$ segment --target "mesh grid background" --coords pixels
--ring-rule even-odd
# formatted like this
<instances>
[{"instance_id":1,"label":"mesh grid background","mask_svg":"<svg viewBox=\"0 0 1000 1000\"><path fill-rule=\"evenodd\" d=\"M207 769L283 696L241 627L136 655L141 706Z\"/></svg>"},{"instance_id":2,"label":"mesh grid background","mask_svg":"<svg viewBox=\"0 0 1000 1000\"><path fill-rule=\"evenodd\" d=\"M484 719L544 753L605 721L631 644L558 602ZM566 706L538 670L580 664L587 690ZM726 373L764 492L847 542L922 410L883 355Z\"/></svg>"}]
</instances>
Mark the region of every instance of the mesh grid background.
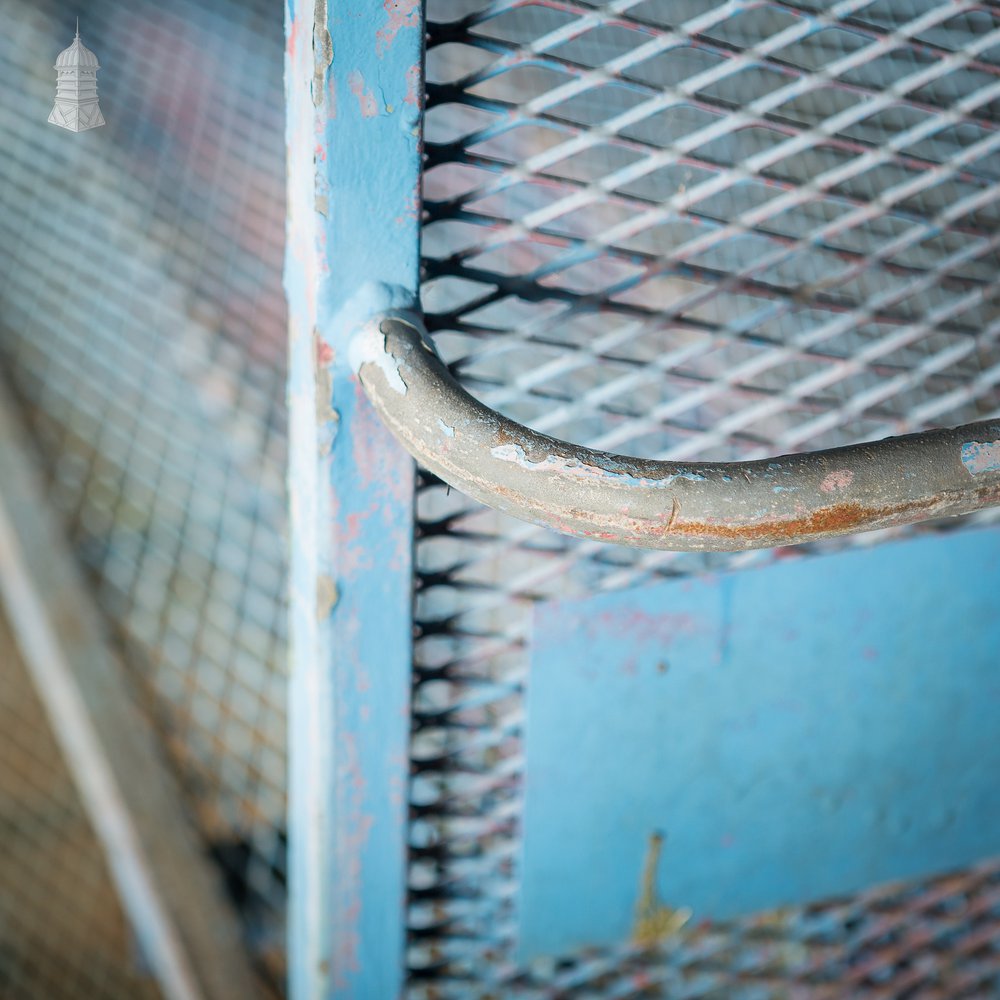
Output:
<instances>
[{"instance_id":1,"label":"mesh grid background","mask_svg":"<svg viewBox=\"0 0 1000 1000\"><path fill-rule=\"evenodd\" d=\"M0 617L0 845L0 995L7 1000L154 1000L161 994L142 966L100 850L30 676L21 661L4 616Z\"/></svg>"},{"instance_id":2,"label":"mesh grid background","mask_svg":"<svg viewBox=\"0 0 1000 1000\"><path fill-rule=\"evenodd\" d=\"M180 777L187 803L227 881L265 975L277 987L284 973L285 788L285 310L281 282L284 238L283 27L281 8L266 2L82 2L71 10L55 2L0 1L0 276L0 369L33 434L53 504L64 518L68 538L122 651L136 692ZM77 13L83 42L99 55L98 90L107 126L76 135L46 124L54 95L56 54L71 42ZM66 995L93 996L73 967L64 968ZM82 891L90 875L84 868L65 871L66 892ZM0 731L0 756L15 752L7 729Z\"/></svg>"},{"instance_id":3,"label":"mesh grid background","mask_svg":"<svg viewBox=\"0 0 1000 1000\"><path fill-rule=\"evenodd\" d=\"M428 6L424 307L436 347L470 391L514 419L568 440L638 456L678 460L737 460L819 448L985 418L1000 412L997 286L1000 59L1000 12L992 4L851 0L835 4L693 0L498 0L431 0ZM531 603L638 583L655 577L759 565L776 553L706 554L644 552L561 537L482 509L426 474L420 483L410 930L413 997L521 996L626 997L997 996L1000 957L995 889L965 891L970 873L839 904L681 931L658 955L600 951L520 972L514 968L523 717ZM801 547L782 557L868 543L938 524ZM935 907L943 891L948 919L938 925Z\"/></svg>"},{"instance_id":4,"label":"mesh grid background","mask_svg":"<svg viewBox=\"0 0 1000 1000\"><path fill-rule=\"evenodd\" d=\"M826 5L627 0L603 4L429 0L425 305L438 348L470 388L490 404L549 433L634 454L678 458L745 458L986 417L1000 408L995 276L999 19L991 4L885 2ZM283 967L284 845L284 312L281 295L284 189L280 15L266 2L81 3L82 39L98 53L106 128L72 137L45 124L55 86L51 63L73 28L55 3L1 0L0 79L16 98L0 104L0 356L4 376L28 416L76 554L87 570L208 842L227 872L252 945L276 983ZM998 868L988 866L924 884L877 889L856 899L680 932L660 954L584 953L524 971L512 969L526 623L532 601L718 566L753 565L769 554L718 557L643 553L566 540L478 508L425 475L420 485L411 892L411 993L415 996L685 997L844 996L992 997L998 994Z\"/></svg>"}]
</instances>

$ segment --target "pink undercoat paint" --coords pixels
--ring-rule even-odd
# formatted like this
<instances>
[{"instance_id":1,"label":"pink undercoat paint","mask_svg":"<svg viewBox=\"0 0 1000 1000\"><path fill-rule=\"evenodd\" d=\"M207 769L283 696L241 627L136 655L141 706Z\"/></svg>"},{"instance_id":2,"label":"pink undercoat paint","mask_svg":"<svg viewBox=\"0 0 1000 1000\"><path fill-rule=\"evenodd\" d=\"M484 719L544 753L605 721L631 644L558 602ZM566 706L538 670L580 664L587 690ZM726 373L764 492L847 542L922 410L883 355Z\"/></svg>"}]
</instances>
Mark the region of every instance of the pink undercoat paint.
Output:
<instances>
[{"instance_id":1,"label":"pink undercoat paint","mask_svg":"<svg viewBox=\"0 0 1000 1000\"><path fill-rule=\"evenodd\" d=\"M350 74L348 81L351 91L358 99L361 115L365 118L372 118L378 116L378 106L372 91L365 88L365 81L360 71L355 70Z\"/></svg>"},{"instance_id":2,"label":"pink undercoat paint","mask_svg":"<svg viewBox=\"0 0 1000 1000\"><path fill-rule=\"evenodd\" d=\"M376 34L376 53L380 58L393 43L400 30L410 27L418 27L421 5L420 0L384 0L383 7L387 16L386 24Z\"/></svg>"},{"instance_id":3,"label":"pink undercoat paint","mask_svg":"<svg viewBox=\"0 0 1000 1000\"><path fill-rule=\"evenodd\" d=\"M636 642L669 645L680 636L688 636L701 633L705 630L705 623L688 614L673 614L665 612L653 615L637 609L626 612L612 611L604 612L581 623L584 630L591 634L601 634L608 630L621 635L627 634Z\"/></svg>"},{"instance_id":4,"label":"pink undercoat paint","mask_svg":"<svg viewBox=\"0 0 1000 1000\"><path fill-rule=\"evenodd\" d=\"M825 477L820 485L820 489L826 493L834 492L843 489L849 488L853 484L854 474L851 470L845 469L833 471Z\"/></svg>"},{"instance_id":5,"label":"pink undercoat paint","mask_svg":"<svg viewBox=\"0 0 1000 1000\"><path fill-rule=\"evenodd\" d=\"M334 358L334 349L321 337L317 337L316 346L316 356L317 364L321 366L327 366L331 364Z\"/></svg>"},{"instance_id":6,"label":"pink undercoat paint","mask_svg":"<svg viewBox=\"0 0 1000 1000\"><path fill-rule=\"evenodd\" d=\"M421 78L421 68L418 64L410 67L406 74L407 88L406 94L404 98L404 103L415 107L419 106L422 85Z\"/></svg>"}]
</instances>

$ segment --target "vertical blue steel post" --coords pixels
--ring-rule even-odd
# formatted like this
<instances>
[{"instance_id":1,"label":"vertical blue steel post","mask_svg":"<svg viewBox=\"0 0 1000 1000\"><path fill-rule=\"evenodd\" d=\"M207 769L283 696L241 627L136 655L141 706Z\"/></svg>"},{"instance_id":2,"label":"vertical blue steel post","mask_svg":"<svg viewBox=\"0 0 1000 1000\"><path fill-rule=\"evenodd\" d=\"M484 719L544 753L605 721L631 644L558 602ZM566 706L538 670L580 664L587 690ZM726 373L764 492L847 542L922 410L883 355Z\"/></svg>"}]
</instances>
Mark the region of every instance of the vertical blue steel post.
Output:
<instances>
[{"instance_id":1,"label":"vertical blue steel post","mask_svg":"<svg viewBox=\"0 0 1000 1000\"><path fill-rule=\"evenodd\" d=\"M418 293L423 21L421 0L286 0L286 71L289 220L285 271L290 317L291 676L290 681L289 933L290 991L294 1000L348 998L388 1000L401 995L403 975L412 580L413 466L371 410L350 368L346 339L367 311L415 305Z\"/></svg>"}]
</instances>

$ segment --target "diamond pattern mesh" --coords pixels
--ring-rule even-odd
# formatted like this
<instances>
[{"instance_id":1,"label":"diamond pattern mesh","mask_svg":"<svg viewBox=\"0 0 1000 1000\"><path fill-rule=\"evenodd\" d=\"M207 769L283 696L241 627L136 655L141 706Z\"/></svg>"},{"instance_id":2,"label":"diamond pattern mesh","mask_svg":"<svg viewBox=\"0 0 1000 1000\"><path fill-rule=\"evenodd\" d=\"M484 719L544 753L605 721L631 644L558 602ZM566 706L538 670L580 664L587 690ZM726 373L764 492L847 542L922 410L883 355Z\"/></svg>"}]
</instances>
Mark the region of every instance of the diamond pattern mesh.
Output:
<instances>
[{"instance_id":1,"label":"diamond pattern mesh","mask_svg":"<svg viewBox=\"0 0 1000 1000\"><path fill-rule=\"evenodd\" d=\"M998 279L1000 12L987 4L853 0L834 4L660 0L498 2L429 0L423 300L434 342L456 375L483 401L533 428L573 441L638 456L680 460L750 459L982 419L1000 412ZM410 949L414 997L525 996L637 997L994 996L1000 964L995 887L978 904L950 889L996 875L965 873L939 883L892 888L845 903L682 931L659 955L577 954L528 972L514 970L524 692L531 602L640 583L651 577L759 564L774 552L717 555L644 552L560 537L483 509L424 474L418 496L418 569ZM878 541L884 533L810 546L809 552Z\"/></svg>"},{"instance_id":2,"label":"diamond pattern mesh","mask_svg":"<svg viewBox=\"0 0 1000 1000\"><path fill-rule=\"evenodd\" d=\"M50 500L62 515L73 551L88 574L138 693L180 777L187 801L245 919L249 943L274 982L282 978L285 847L284 369L285 311L281 282L284 237L283 32L281 9L267 2L88 2L71 9L47 0L0 0L0 266L0 373L22 408L43 465ZM54 56L71 41L78 12L82 39L101 59L98 88L106 126L76 135L46 123L55 90ZM97 996L75 979L76 967L64 968L66 996ZM64 872L67 893L92 876L69 865ZM25 868L20 892L32 892L33 872ZM0 728L0 760L13 735Z\"/></svg>"},{"instance_id":3,"label":"diamond pattern mesh","mask_svg":"<svg viewBox=\"0 0 1000 1000\"><path fill-rule=\"evenodd\" d=\"M887 998L919 997L925 1000L996 997L1000 984L996 921L1000 915L1000 865L993 863L917 885L894 884L875 888L852 899L832 902L800 910L772 911L729 924L706 924L676 933L662 953L586 954L575 962L545 963L532 973L515 976L506 989L523 997L576 996L718 1000L788 997L806 1000L839 1000L843 997Z\"/></svg>"},{"instance_id":4,"label":"diamond pattern mesh","mask_svg":"<svg viewBox=\"0 0 1000 1000\"><path fill-rule=\"evenodd\" d=\"M160 995L139 957L105 865L103 852L92 830L31 679L21 661L5 619L0 615L0 874L0 995L7 1000L77 1000L81 997L108 1000L153 1000Z\"/></svg>"},{"instance_id":5,"label":"diamond pattern mesh","mask_svg":"<svg viewBox=\"0 0 1000 1000\"><path fill-rule=\"evenodd\" d=\"M438 348L467 385L488 403L542 431L640 456L744 459L987 417L1000 411L996 294L1000 17L990 3L845 0L837 5L777 2L429 0L428 88L424 305ZM56 82L50 64L72 28L54 1L0 0L0 79L13 99L0 104L0 365L33 430L55 502L212 852L226 870L252 946L275 983L282 976L284 885L284 309L281 296L284 188L280 4L94 1L80 7L82 36L99 55L103 128L74 136L45 124ZM1000 993L1000 876L996 865L809 908L682 930L657 953L593 952L513 969L527 613L532 601L771 557L644 553L560 538L478 507L424 474L420 487L409 969L413 997L992 997ZM0 749L5 855L0 861L0 995L143 997L149 985L131 959L102 867L59 770L26 684L9 655L2 662ZM54 816L79 833L59 863L42 862ZM49 920L62 909L63 946L53 955Z\"/></svg>"}]
</instances>

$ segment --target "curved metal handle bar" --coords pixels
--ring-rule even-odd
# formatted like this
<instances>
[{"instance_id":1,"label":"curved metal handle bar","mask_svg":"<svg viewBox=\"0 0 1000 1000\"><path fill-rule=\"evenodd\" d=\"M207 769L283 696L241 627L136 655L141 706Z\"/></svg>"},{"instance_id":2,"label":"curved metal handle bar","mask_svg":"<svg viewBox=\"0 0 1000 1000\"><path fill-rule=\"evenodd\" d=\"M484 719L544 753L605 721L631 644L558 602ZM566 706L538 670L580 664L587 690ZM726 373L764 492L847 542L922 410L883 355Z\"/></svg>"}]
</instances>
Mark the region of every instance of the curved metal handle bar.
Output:
<instances>
[{"instance_id":1,"label":"curved metal handle bar","mask_svg":"<svg viewBox=\"0 0 1000 1000\"><path fill-rule=\"evenodd\" d=\"M784 545L969 512L1000 503L1000 419L835 449L748 462L681 464L624 457L575 445L532 431L485 406L462 388L439 359L416 317L407 313L378 316L359 330L351 341L352 363L371 402L404 447L422 464L450 484L491 507L558 531L637 547L679 550L737 550Z\"/></svg>"}]
</instances>

